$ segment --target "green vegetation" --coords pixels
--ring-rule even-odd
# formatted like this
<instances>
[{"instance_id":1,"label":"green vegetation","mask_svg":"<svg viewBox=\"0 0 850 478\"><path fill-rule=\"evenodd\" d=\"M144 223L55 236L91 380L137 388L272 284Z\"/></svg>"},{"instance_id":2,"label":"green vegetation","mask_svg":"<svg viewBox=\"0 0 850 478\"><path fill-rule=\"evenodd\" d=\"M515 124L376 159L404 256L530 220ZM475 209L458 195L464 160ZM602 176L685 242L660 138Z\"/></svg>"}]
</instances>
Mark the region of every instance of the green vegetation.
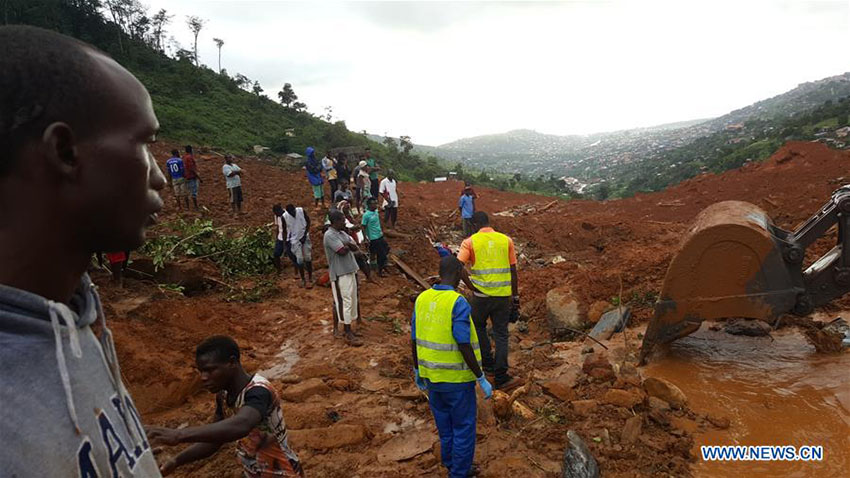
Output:
<instances>
[{"instance_id":1,"label":"green vegetation","mask_svg":"<svg viewBox=\"0 0 850 478\"><path fill-rule=\"evenodd\" d=\"M790 140L809 141L821 139L836 145L850 140L837 140L828 136L837 128L850 125L850 97L844 97L835 101L829 100L805 113L764 119L760 118L744 122L740 129L724 130L699 138L687 145L667 152L658 160L651 163L641 162L631 167L624 167L610 184L612 197L627 197L639 192L655 191L705 172L718 173L740 167L749 161L762 161L778 150L785 142Z\"/></svg>"},{"instance_id":2,"label":"green vegetation","mask_svg":"<svg viewBox=\"0 0 850 478\"><path fill-rule=\"evenodd\" d=\"M148 240L141 249L142 253L152 258L155 268L159 269L180 257L197 258L206 258L217 264L224 276L240 276L269 273L274 270L271 261L273 247L272 238L268 230L262 227L215 228L211 220L195 219L192 223L179 219L163 226L170 232L163 232Z\"/></svg>"},{"instance_id":3,"label":"green vegetation","mask_svg":"<svg viewBox=\"0 0 850 478\"><path fill-rule=\"evenodd\" d=\"M106 52L136 75L149 90L161 127L160 137L168 140L212 147L239 154L253 153L253 145L268 146L275 153L303 152L309 146L315 147L321 155L328 148L347 146L369 146L382 167L396 169L401 179L414 180L429 179L447 174L447 169L433 157L422 158L405 145L391 147L369 140L363 134L350 132L343 121L332 122L332 109L320 117L308 112L290 84L270 96L280 99L280 104L266 96L261 84L240 73L230 76L225 69L214 70L197 62L197 48L226 48L226 39L197 40L199 32L210 32L214 27L193 16L177 20L164 9L152 14L137 0L4 0L0 20L5 24L28 24L57 31L83 40ZM167 28L173 23L173 28L184 28L185 22L195 36L196 42L190 50L172 44L173 58L166 53Z\"/></svg>"}]
</instances>

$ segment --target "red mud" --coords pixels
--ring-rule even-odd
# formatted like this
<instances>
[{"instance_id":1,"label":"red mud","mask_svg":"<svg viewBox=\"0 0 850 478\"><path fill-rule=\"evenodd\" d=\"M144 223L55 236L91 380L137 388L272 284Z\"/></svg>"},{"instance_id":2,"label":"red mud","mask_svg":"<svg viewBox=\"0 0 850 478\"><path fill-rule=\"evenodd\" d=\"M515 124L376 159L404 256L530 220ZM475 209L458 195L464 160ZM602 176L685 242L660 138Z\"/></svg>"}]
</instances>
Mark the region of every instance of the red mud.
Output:
<instances>
[{"instance_id":1,"label":"red mud","mask_svg":"<svg viewBox=\"0 0 850 478\"><path fill-rule=\"evenodd\" d=\"M580 364L580 343L547 344L545 293L554 286L570 285L586 306L619 295L632 306L636 325L649 317L652 305L646 294L658 292L672 254L693 217L710 203L730 199L749 201L766 210L779 226L790 229L816 211L842 183L850 162L850 155L815 143L789 143L768 161L718 175L703 175L661 192L622 200L559 202L542 213L490 215L496 229L512 235L520 253L520 289L528 332L511 332L511 370L533 382L520 399L538 418L494 419L482 410L476 459L486 476L558 477L567 429L577 430L599 461L605 477L690 476L694 465L693 432L725 433L698 410L653 411L644 399L630 409L603 402L611 387L638 394L640 382L620 374L613 383L580 374L567 402L544 392L542 384L560 374L567 363ZM195 425L211 419L213 398L198 387L193 358L194 348L204 337L221 332L234 336L244 350L244 363L249 370L267 370L286 361L272 380L282 391L310 378L320 378L328 388L304 402L284 402L284 413L292 430L356 425L333 430L343 445L325 450L293 435L294 448L301 455L308 477L393 477L444 476L433 451L397 463L377 460L393 436L425 430L437 439L428 407L411 384L408 321L417 287L398 273L362 289L365 347L351 349L330 334L331 296L327 288L300 289L287 268L279 282L279 294L261 303L227 303L221 290L189 298L161 290L151 283L128 279L126 291L115 290L102 272L93 274L102 289L126 381L147 423L172 426ZM319 267L322 263L320 227L325 211L314 210L304 171L285 171L256 159L236 159L242 169L246 214L234 220L230 215L219 156L199 154L198 166L202 179L200 200L215 223L266 224L272 221L271 207L275 202L304 205L313 218L312 240ZM411 238L389 240L394 251L423 276L435 275L438 257L423 235L432 225L449 245L459 245L459 218L448 218L457 205L460 182L400 184L399 231ZM491 213L542 208L551 198L478 188L477 208ZM231 448L206 461L181 469L177 476L236 477L239 471ZM633 357L639 343L632 330L626 343L620 333L608 342L615 369ZM627 420L638 415L641 425L637 439L627 444L620 435ZM166 205L162 221L176 218L172 193L162 192ZM154 152L163 165L170 148L163 145ZM820 241L815 252L824 253L829 241ZM833 307L850 305L845 298ZM566 261L553 264L558 255Z\"/></svg>"}]
</instances>

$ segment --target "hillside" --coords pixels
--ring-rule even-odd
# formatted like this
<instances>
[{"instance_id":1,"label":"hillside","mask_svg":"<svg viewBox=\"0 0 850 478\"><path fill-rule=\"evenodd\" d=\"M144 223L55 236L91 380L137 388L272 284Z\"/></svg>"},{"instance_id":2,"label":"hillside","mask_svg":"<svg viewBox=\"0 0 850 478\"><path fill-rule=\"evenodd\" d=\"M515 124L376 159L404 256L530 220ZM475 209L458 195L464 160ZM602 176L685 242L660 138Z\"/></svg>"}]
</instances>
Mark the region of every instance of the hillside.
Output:
<instances>
[{"instance_id":1,"label":"hillside","mask_svg":"<svg viewBox=\"0 0 850 478\"><path fill-rule=\"evenodd\" d=\"M658 190L707 170L718 172L739 166L748 160L761 160L770 155L787 139L803 140L834 139L829 143L837 148L845 147L845 141L840 141L831 132L848 123L848 111L843 99L850 96L850 72L840 75L802 84L792 90L711 120L698 120L646 128L578 136L547 135L528 130L519 130L458 140L438 147L433 153L449 161L461 161L466 165L494 172L515 173L537 178L568 178L562 189L608 196L623 197L642 191Z\"/></svg>"},{"instance_id":2,"label":"hillside","mask_svg":"<svg viewBox=\"0 0 850 478\"><path fill-rule=\"evenodd\" d=\"M90 43L107 53L138 77L150 92L156 113L161 125L160 137L182 144L210 147L240 155L254 154L253 145L269 147L271 156L292 152L303 154L306 147L313 146L321 153L329 148L345 146L369 146L384 168L398 168L408 179L428 179L445 174L445 167L416 155L403 155L348 129L343 121L330 123L293 104L288 108L268 97L277 98L277 92L264 92L261 85L238 73L229 76L226 71L220 74L204 65L194 66L192 52L180 49L173 58L157 49L149 12L136 2L132 2L138 9L127 12L121 26L106 18L107 10L94 0L81 0L73 2L50 0L11 0L3 4L3 23L33 25L58 31Z\"/></svg>"}]
</instances>

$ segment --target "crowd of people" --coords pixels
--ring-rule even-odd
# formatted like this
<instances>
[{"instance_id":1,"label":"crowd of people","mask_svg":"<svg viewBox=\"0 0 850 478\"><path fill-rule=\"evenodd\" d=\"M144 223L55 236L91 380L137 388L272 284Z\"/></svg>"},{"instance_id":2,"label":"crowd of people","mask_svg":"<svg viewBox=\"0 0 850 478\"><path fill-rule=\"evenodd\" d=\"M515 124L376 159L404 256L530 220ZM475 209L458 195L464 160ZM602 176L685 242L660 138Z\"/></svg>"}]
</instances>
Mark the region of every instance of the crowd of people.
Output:
<instances>
[{"instance_id":1,"label":"crowd of people","mask_svg":"<svg viewBox=\"0 0 850 478\"><path fill-rule=\"evenodd\" d=\"M171 153L164 176L148 149L156 139L158 124L147 89L128 71L92 46L57 33L30 27L1 26L0 44L8 47L0 58L0 205L0 334L6 345L0 348L0 404L0 462L8 476L95 477L100 475L159 478L186 464L212 456L222 445L235 441L244 477L304 477L304 467L290 446L281 400L272 382L243 368L238 344L228 336L211 336L196 347L194 361L204 388L216 395L213 423L172 429L145 425L125 385L99 295L86 270L96 251L131 251L142 245L163 204L159 192L170 184L179 209L198 206L199 175L191 146ZM509 373L508 323L518 319L519 302L516 255L512 239L492 228L486 213L475 210L475 193L467 186L458 202L466 237L457 252L440 244L439 283L417 296L411 321L412 381L427 394L441 444L441 460L451 478L475 475L476 383L488 399L495 389L508 390L523 383ZM323 181L329 182L331 203L322 242L331 284L335 336L341 320L345 343L359 347L360 302L358 273L385 275L389 250L378 211L378 200L383 199L385 225L396 226L399 191L393 170L378 182L380 169L368 150L349 174L346 157L328 152L320 163L309 148L306 171L317 206L324 203ZM303 287L313 286L311 218L303 206L273 206L276 229L274 259L279 271L283 254L291 259ZM222 168L234 215L242 212L241 170L228 155ZM154 457L154 450L183 443L193 443L177 455ZM489 321L495 338L495 356L487 332ZM469 300L458 291L461 281L471 293ZM115 253L114 264L126 263L127 257Z\"/></svg>"}]
</instances>

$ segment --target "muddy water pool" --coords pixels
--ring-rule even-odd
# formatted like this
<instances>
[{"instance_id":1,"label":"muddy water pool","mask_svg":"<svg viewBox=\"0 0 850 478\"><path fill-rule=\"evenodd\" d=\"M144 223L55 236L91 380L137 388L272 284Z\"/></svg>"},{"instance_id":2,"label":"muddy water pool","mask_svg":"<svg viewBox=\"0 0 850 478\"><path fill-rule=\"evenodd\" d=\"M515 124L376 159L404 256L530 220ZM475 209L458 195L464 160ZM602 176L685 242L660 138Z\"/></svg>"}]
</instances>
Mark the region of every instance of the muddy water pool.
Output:
<instances>
[{"instance_id":1,"label":"muddy water pool","mask_svg":"<svg viewBox=\"0 0 850 478\"><path fill-rule=\"evenodd\" d=\"M646 366L645 375L665 378L679 386L687 396L691 408L699 413L726 416L732 421L728 430L712 430L695 436L697 461L693 468L696 477L744 476L749 477L850 477L850 351L835 356L818 354L801 333L790 328L772 332L772 337L743 337L710 330L704 325L698 332L675 342ZM704 462L699 455L699 445L823 445L825 458L819 462L792 461L788 462Z\"/></svg>"}]
</instances>

